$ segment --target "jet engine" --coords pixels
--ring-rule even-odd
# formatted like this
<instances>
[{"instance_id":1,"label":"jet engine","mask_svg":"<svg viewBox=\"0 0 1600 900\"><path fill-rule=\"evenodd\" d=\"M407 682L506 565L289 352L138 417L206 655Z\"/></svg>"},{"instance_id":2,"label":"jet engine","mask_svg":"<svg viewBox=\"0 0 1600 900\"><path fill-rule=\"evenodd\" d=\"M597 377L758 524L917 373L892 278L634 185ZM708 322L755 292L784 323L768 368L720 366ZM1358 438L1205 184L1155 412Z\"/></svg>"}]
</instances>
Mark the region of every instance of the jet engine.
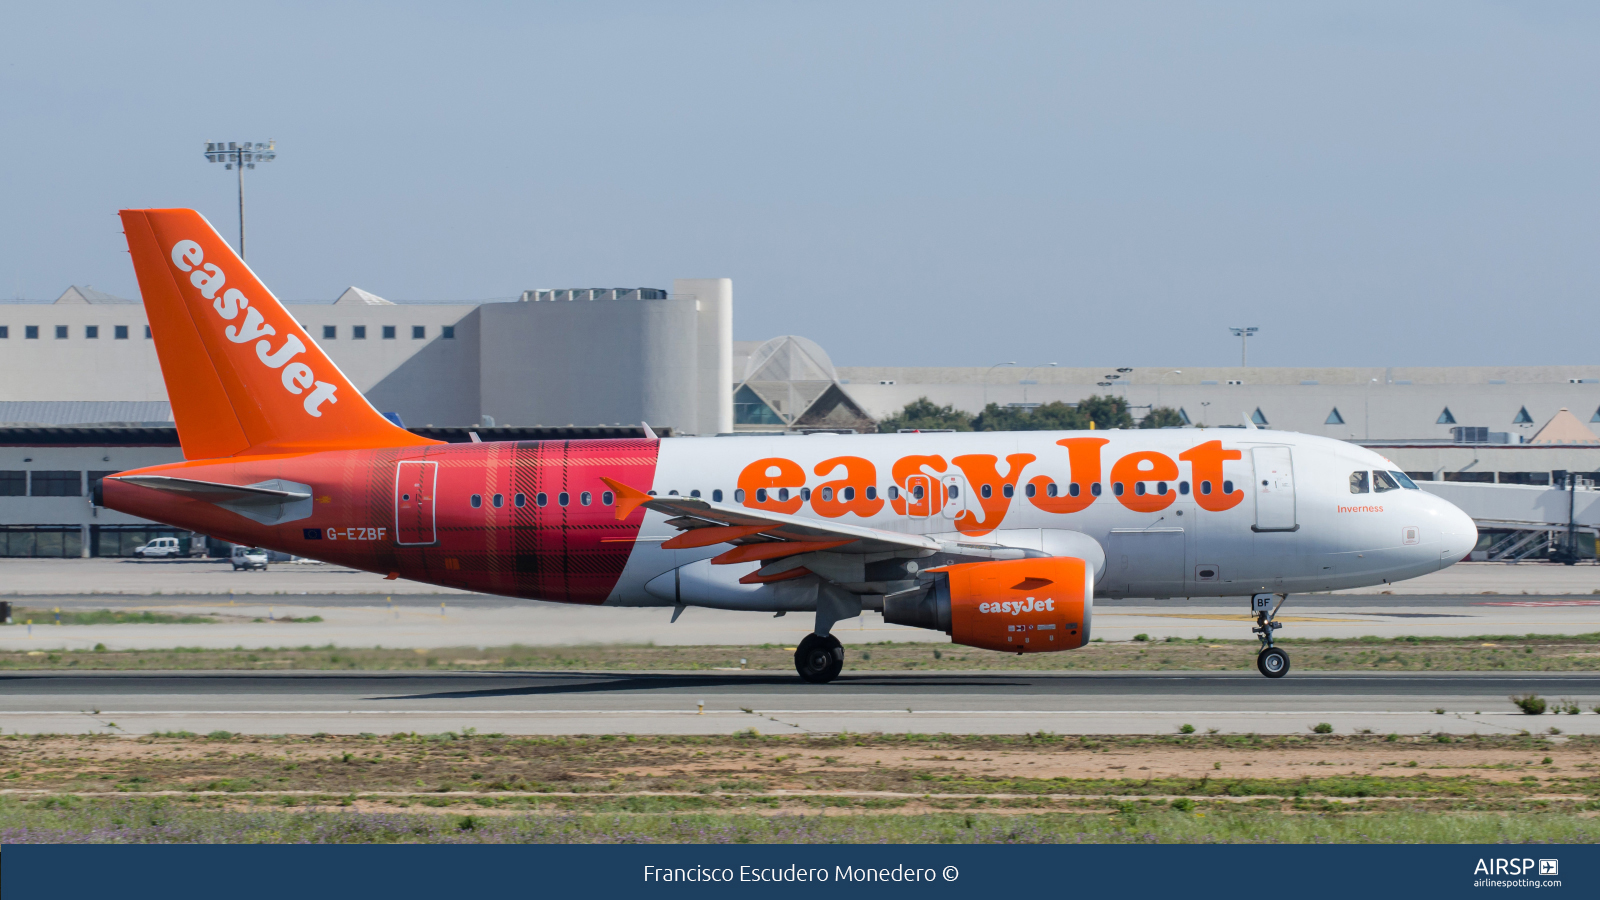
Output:
<instances>
[{"instance_id":1,"label":"jet engine","mask_svg":"<svg viewBox=\"0 0 1600 900\"><path fill-rule=\"evenodd\" d=\"M1067 556L964 563L926 570L919 575L919 587L884 596L883 611L885 622L939 630L949 634L955 643L994 650L1022 653L1076 649L1089 642L1093 601L1093 569L1083 560Z\"/></svg>"}]
</instances>

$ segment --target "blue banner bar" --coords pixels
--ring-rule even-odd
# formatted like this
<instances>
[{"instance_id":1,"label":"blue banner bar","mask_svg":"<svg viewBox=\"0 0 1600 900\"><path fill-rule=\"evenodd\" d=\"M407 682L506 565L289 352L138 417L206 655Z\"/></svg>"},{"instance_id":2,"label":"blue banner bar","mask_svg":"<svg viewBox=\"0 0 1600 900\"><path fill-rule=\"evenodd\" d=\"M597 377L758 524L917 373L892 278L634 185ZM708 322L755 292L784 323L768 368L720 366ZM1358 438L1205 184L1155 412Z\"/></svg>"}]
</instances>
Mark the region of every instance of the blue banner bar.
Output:
<instances>
[{"instance_id":1,"label":"blue banner bar","mask_svg":"<svg viewBox=\"0 0 1600 900\"><path fill-rule=\"evenodd\" d=\"M4 848L0 884L6 900L171 899L175 896L221 896L233 900L362 900L366 898L535 897L598 898L918 896L980 898L992 896L1091 897L1108 900L1282 897L1292 900L1498 896L1553 890L1566 897L1600 897L1600 847L1593 845L1069 845L725 845L369 845L14 845Z\"/></svg>"}]
</instances>

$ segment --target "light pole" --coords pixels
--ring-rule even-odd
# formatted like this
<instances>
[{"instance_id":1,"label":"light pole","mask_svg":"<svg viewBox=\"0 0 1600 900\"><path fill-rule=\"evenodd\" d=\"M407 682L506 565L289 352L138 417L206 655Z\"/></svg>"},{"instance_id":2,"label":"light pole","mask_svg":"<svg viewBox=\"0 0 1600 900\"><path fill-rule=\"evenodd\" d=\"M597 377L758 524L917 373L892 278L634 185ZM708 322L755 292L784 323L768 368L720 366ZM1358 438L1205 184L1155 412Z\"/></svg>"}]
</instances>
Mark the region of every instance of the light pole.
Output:
<instances>
[{"instance_id":1,"label":"light pole","mask_svg":"<svg viewBox=\"0 0 1600 900\"><path fill-rule=\"evenodd\" d=\"M1041 366L1055 367L1059 364L1053 362L1046 364L1037 364L1026 371L1022 381L1023 389L1023 403L1027 404L1027 387L1033 371Z\"/></svg>"},{"instance_id":2,"label":"light pole","mask_svg":"<svg viewBox=\"0 0 1600 900\"><path fill-rule=\"evenodd\" d=\"M1208 424L1208 408L1211 403L1210 401L1201 401L1202 411L1202 427L1206 427Z\"/></svg>"},{"instance_id":3,"label":"light pole","mask_svg":"<svg viewBox=\"0 0 1600 900\"><path fill-rule=\"evenodd\" d=\"M1247 339L1259 331L1259 327L1230 327L1230 332L1235 336L1241 338L1241 367L1247 367Z\"/></svg>"},{"instance_id":4,"label":"light pole","mask_svg":"<svg viewBox=\"0 0 1600 900\"><path fill-rule=\"evenodd\" d=\"M1003 366L1013 366L1017 364L1013 361L1009 362L997 363L990 367L986 372L983 383L983 392L984 408L986 409L988 404L987 397L987 390L988 380L994 369Z\"/></svg>"},{"instance_id":5,"label":"light pole","mask_svg":"<svg viewBox=\"0 0 1600 900\"><path fill-rule=\"evenodd\" d=\"M245 258L245 223L243 181L243 171L247 167L253 170L258 162L269 162L275 159L275 140L264 143L256 142L207 142L205 156L210 163L223 162L226 170L238 170L239 228L240 237L238 251L241 259Z\"/></svg>"}]
</instances>

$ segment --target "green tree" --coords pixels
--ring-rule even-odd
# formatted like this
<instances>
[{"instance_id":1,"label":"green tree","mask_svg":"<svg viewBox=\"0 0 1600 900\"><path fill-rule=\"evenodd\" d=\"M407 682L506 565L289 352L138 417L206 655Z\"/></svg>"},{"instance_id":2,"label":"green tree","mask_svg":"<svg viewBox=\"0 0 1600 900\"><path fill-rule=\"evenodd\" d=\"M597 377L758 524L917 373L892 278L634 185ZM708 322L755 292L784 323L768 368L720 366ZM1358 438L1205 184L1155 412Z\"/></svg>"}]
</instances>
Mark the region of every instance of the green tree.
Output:
<instances>
[{"instance_id":1,"label":"green tree","mask_svg":"<svg viewBox=\"0 0 1600 900\"><path fill-rule=\"evenodd\" d=\"M906 405L901 412L878 423L879 433L895 433L902 429L920 429L925 430L948 429L959 431L973 431L973 416L950 405L937 406L924 396Z\"/></svg>"},{"instance_id":2,"label":"green tree","mask_svg":"<svg viewBox=\"0 0 1600 900\"><path fill-rule=\"evenodd\" d=\"M1012 407L1003 407L991 402L979 416L973 420L973 430L980 431L1080 430L1088 428L1087 421L1079 409L1059 401L1028 409Z\"/></svg>"},{"instance_id":3,"label":"green tree","mask_svg":"<svg viewBox=\"0 0 1600 900\"><path fill-rule=\"evenodd\" d=\"M1139 423L1139 427L1147 429L1174 426L1182 426L1184 422L1177 411L1169 407L1153 407Z\"/></svg>"},{"instance_id":4,"label":"green tree","mask_svg":"<svg viewBox=\"0 0 1600 900\"><path fill-rule=\"evenodd\" d=\"M1118 428L1129 428L1133 426L1133 419L1127 408L1126 400L1112 395L1092 395L1078 404L1077 411L1097 429Z\"/></svg>"}]
</instances>

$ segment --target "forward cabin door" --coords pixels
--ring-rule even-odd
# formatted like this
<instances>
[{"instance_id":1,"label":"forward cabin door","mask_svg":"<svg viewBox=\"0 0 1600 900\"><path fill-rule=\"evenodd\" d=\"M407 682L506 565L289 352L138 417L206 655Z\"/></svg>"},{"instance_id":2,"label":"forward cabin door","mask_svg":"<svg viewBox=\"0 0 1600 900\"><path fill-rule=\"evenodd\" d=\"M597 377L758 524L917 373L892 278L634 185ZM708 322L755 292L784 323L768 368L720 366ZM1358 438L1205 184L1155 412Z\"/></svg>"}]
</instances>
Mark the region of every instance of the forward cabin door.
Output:
<instances>
[{"instance_id":1,"label":"forward cabin door","mask_svg":"<svg viewBox=\"0 0 1600 900\"><path fill-rule=\"evenodd\" d=\"M1254 492L1256 500L1256 516L1255 531L1297 531L1295 489L1290 448L1280 446L1254 447L1252 453L1254 468Z\"/></svg>"},{"instance_id":2,"label":"forward cabin door","mask_svg":"<svg viewBox=\"0 0 1600 900\"><path fill-rule=\"evenodd\" d=\"M428 545L436 543L435 493L438 463L427 461L402 461L397 464L395 495L396 543L402 545Z\"/></svg>"}]
</instances>

